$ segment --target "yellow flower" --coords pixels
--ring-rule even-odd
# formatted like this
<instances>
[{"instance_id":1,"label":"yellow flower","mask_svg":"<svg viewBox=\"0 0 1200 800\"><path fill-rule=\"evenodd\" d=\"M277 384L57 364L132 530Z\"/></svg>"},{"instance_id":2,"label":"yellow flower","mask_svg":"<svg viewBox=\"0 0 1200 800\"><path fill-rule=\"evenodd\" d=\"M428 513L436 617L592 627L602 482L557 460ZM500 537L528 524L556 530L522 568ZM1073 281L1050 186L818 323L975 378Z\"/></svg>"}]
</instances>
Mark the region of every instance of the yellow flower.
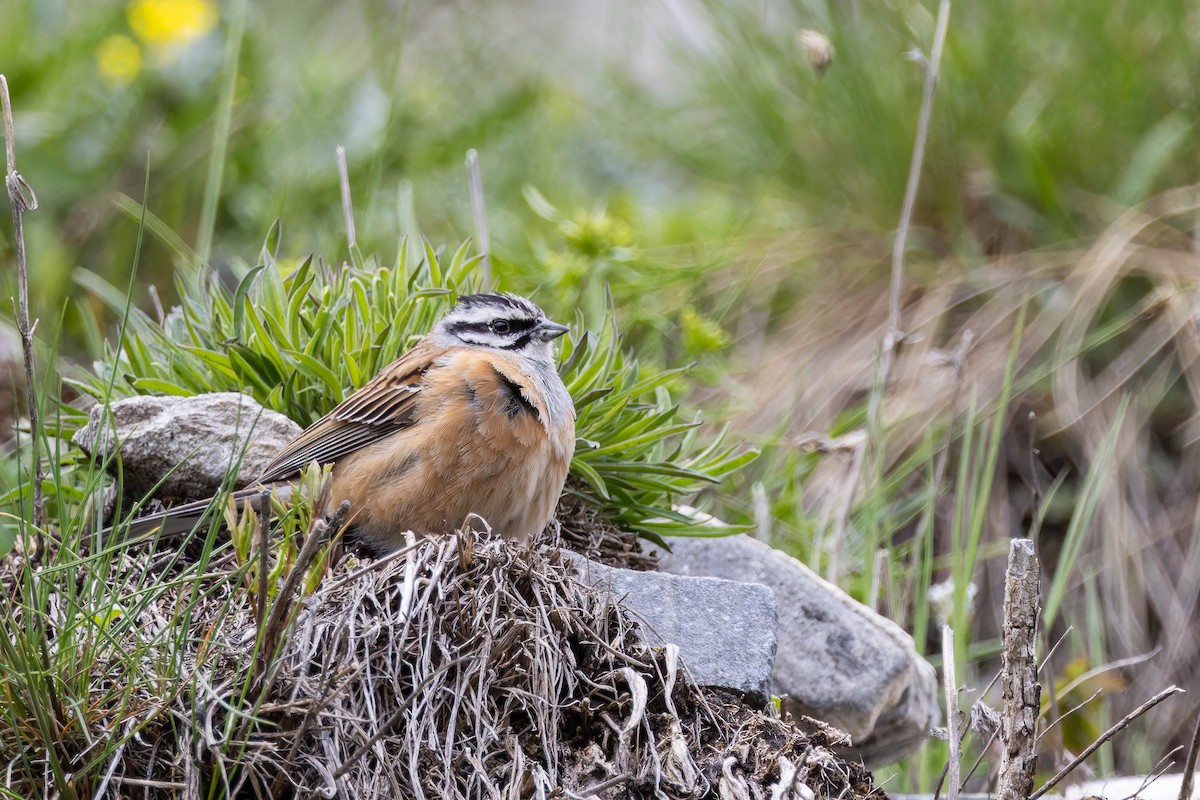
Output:
<instances>
[{"instance_id":1,"label":"yellow flower","mask_svg":"<svg viewBox=\"0 0 1200 800\"><path fill-rule=\"evenodd\" d=\"M98 47L96 56L100 73L111 83L122 87L129 84L139 72L141 65L141 51L137 44L125 35L113 35L103 40Z\"/></svg>"},{"instance_id":2,"label":"yellow flower","mask_svg":"<svg viewBox=\"0 0 1200 800\"><path fill-rule=\"evenodd\" d=\"M208 33L216 25L218 14L216 5L210 0L133 0L126 9L130 27L138 37L148 44L159 46L168 46L185 44Z\"/></svg>"}]
</instances>

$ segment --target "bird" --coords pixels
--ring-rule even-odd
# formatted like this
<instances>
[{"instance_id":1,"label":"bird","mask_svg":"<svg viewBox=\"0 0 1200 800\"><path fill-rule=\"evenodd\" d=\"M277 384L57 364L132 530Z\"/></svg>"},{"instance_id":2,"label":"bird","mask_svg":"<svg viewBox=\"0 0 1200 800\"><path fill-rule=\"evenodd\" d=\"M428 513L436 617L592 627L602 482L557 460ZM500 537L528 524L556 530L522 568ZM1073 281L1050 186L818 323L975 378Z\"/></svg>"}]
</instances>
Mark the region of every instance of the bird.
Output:
<instances>
[{"instance_id":1,"label":"bird","mask_svg":"<svg viewBox=\"0 0 1200 800\"><path fill-rule=\"evenodd\" d=\"M473 515L483 519L491 530L515 542L526 542L543 531L551 519L564 486L575 447L575 408L557 369L552 343L570 329L552 320L533 302L514 294L489 292L460 296L451 310L414 346L280 450L251 488L234 494L241 501L269 486L288 488L308 464L331 465L330 478L314 513L327 517L344 502L351 504L344 538L379 556L403 547L409 530L420 536L453 532ZM162 524L164 534L189 531L211 502L200 501L137 518L132 532L147 532Z\"/></svg>"}]
</instances>

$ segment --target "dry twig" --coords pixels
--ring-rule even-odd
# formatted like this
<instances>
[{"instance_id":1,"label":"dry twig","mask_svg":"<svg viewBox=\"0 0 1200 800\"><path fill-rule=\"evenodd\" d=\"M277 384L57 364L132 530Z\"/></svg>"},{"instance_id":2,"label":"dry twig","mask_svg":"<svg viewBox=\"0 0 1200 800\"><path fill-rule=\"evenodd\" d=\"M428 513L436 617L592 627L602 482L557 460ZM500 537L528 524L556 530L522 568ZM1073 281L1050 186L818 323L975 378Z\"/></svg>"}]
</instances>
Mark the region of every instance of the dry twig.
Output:
<instances>
[{"instance_id":1,"label":"dry twig","mask_svg":"<svg viewBox=\"0 0 1200 800\"><path fill-rule=\"evenodd\" d=\"M295 605L293 597L297 592L304 577L323 544L340 531L345 522L350 509L349 501L344 500L332 518L315 521L280 589L263 625L263 630L253 684L260 688L275 660L276 651Z\"/></svg>"},{"instance_id":2,"label":"dry twig","mask_svg":"<svg viewBox=\"0 0 1200 800\"><path fill-rule=\"evenodd\" d=\"M960 745L964 740L967 732L973 729L978 721L985 719L990 723L995 712L983 702L983 697L987 696L1000 677L998 671L980 694L980 698L972 705L971 714L971 722L959 737ZM971 767L961 779L959 790L961 800L966 784L971 778L999 734L999 726L994 726L989 732L985 730L979 730L975 732L988 736L986 744L982 747ZM938 783L936 792L940 792L942 784L946 778L947 767L943 771Z\"/></svg>"},{"instance_id":3,"label":"dry twig","mask_svg":"<svg viewBox=\"0 0 1200 800\"><path fill-rule=\"evenodd\" d=\"M33 497L34 557L41 554L43 542L42 534L43 518L42 474L39 443L39 417L36 399L33 365L33 332L36 322L31 326L29 319L28 277L23 225L23 214L38 208L36 194L16 169L15 138L7 79L0 74L0 100L2 107L7 164L5 183L12 212L18 274L19 308L17 316L17 323L22 345L26 386L26 395L31 435L31 455L33 482Z\"/></svg>"},{"instance_id":4,"label":"dry twig","mask_svg":"<svg viewBox=\"0 0 1200 800\"><path fill-rule=\"evenodd\" d=\"M946 36L951 5L950 0L940 0L934 38L929 56L925 61L926 70L917 130L900 219L893 247L889 297L888 326L884 338L878 364L875 389L871 394L868 405L868 430L874 435L879 436L882 399L891 370L896 346L903 337L900 327L901 301L904 253L915 207L927 142L935 90L939 73L939 66Z\"/></svg>"},{"instance_id":5,"label":"dry twig","mask_svg":"<svg viewBox=\"0 0 1200 800\"><path fill-rule=\"evenodd\" d=\"M1186 758L1180 792L1179 800L1191 800L1194 774L1196 768L1198 751L1200 751L1200 717L1198 715Z\"/></svg>"},{"instance_id":6,"label":"dry twig","mask_svg":"<svg viewBox=\"0 0 1200 800\"><path fill-rule=\"evenodd\" d=\"M1162 777L1175 763L1172 758L1178 751L1183 749L1182 746L1177 746L1166 753L1159 759L1149 773L1143 779L1137 790L1122 800L1135 800L1142 797L1144 791Z\"/></svg>"},{"instance_id":7,"label":"dry twig","mask_svg":"<svg viewBox=\"0 0 1200 800\"><path fill-rule=\"evenodd\" d=\"M1102 745L1126 727L1133 721L1167 698L1185 691L1177 686L1170 686L1152 697L1106 731L1040 788L1029 796L1029 800L1037 800L1060 782L1088 758Z\"/></svg>"}]
</instances>

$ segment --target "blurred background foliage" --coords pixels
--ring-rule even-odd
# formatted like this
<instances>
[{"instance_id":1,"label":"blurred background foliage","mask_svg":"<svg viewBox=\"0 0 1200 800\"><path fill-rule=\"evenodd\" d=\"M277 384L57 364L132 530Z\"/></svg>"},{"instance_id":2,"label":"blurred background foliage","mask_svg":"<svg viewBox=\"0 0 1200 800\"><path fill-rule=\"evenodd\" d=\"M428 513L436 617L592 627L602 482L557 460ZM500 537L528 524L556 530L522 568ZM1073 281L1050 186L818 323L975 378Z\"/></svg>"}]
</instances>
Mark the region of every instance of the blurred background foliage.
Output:
<instances>
[{"instance_id":1,"label":"blurred background foliage","mask_svg":"<svg viewBox=\"0 0 1200 800\"><path fill-rule=\"evenodd\" d=\"M346 242L336 217L335 145L346 146L363 251L393 251L400 233L417 226L433 241L458 241L472 234L463 165L467 148L480 150L494 247L510 267L502 273L526 290L540 283L561 287L567 301L597 269L624 301L671 283L703 284L702 268L724 260L731 236L798 229L834 241L875 239L894 227L907 171L924 47L932 35L932 10L918 2L745 4L710 0L614 5L600 12L551 3L218 3L206 0L77 3L5 0L4 65L14 92L23 172L38 176L43 209L29 220L31 250L39 254L38 294L51 309L70 291L69 272L79 266L116 279L129 269L136 227L113 201L119 193L139 199L148 168L151 212L195 247L211 241L216 265L255 252L271 219L283 218L290 251L335 254ZM918 220L918 246L936 254L996 253L1086 236L1112 215L1104 200L1130 205L1163 188L1195 180L1197 12L1181 0L1125 4L1033 3L959 7L947 49ZM836 56L831 68L816 70L798 32L808 28L826 34ZM203 218L215 141L224 149L214 220ZM142 275L168 285L171 253L151 246ZM870 249L853 271L883 271ZM524 203L525 187L535 187L548 203ZM228 134L222 130L223 92L229 92ZM551 207L562 217L541 225Z\"/></svg>"},{"instance_id":2,"label":"blurred background foliage","mask_svg":"<svg viewBox=\"0 0 1200 800\"><path fill-rule=\"evenodd\" d=\"M913 631L923 652L939 652L938 621L954 621L962 684L985 686L995 665L1000 586L1008 537L1037 534L1059 609L1053 638L1070 622L1085 630L1059 648L1064 675L1157 650L1139 675L1145 686L1193 682L1200 667L1200 634L1191 618L1200 592L1196 489L1200 481L1195 290L1200 271L1191 250L1196 198L1164 190L1196 183L1200 10L1183 0L1089 3L1036 0L954 4L907 264L904 344L887 391L885 448L870 449L865 412L886 317L887 264L908 170L935 3L916 0L663 0L606 4L275 0L0 0L0 66L13 90L20 170L37 190L42 207L26 219L35 309L43 345L75 360L95 356L116 322L95 287L129 284L144 201L148 228L132 288L136 306L175 303L173 272L207 262L232 286L250 268L273 221L283 221L279 260L349 260L333 149L346 147L360 250L390 263L421 234L450 252L474 233L463 156L478 149L499 285L532 295L553 314L599 325L610 296L626 339L646 364L698 366L670 387L766 455L714 498L721 514L747 524ZM1101 769L1150 769L1197 704L1164 708L1100 761ZM1069 732L1100 727L1144 698L1115 677ZM903 768L900 785L930 789L930 757ZM11 228L0 226L0 259L12 262Z\"/></svg>"}]
</instances>

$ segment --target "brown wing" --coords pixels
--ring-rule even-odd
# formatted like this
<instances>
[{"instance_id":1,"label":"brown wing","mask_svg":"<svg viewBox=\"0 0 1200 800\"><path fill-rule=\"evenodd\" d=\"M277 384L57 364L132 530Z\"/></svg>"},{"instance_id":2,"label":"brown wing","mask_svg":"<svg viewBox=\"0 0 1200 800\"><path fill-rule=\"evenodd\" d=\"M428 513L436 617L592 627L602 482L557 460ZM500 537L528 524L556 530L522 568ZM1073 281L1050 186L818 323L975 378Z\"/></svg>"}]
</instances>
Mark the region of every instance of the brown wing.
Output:
<instances>
[{"instance_id":1,"label":"brown wing","mask_svg":"<svg viewBox=\"0 0 1200 800\"><path fill-rule=\"evenodd\" d=\"M437 348L422 342L383 370L364 386L307 429L276 455L259 479L262 484L291 477L314 460L323 465L328 464L349 453L371 444L392 433L413 424L414 400L422 388L422 380L425 373L450 348Z\"/></svg>"}]
</instances>

